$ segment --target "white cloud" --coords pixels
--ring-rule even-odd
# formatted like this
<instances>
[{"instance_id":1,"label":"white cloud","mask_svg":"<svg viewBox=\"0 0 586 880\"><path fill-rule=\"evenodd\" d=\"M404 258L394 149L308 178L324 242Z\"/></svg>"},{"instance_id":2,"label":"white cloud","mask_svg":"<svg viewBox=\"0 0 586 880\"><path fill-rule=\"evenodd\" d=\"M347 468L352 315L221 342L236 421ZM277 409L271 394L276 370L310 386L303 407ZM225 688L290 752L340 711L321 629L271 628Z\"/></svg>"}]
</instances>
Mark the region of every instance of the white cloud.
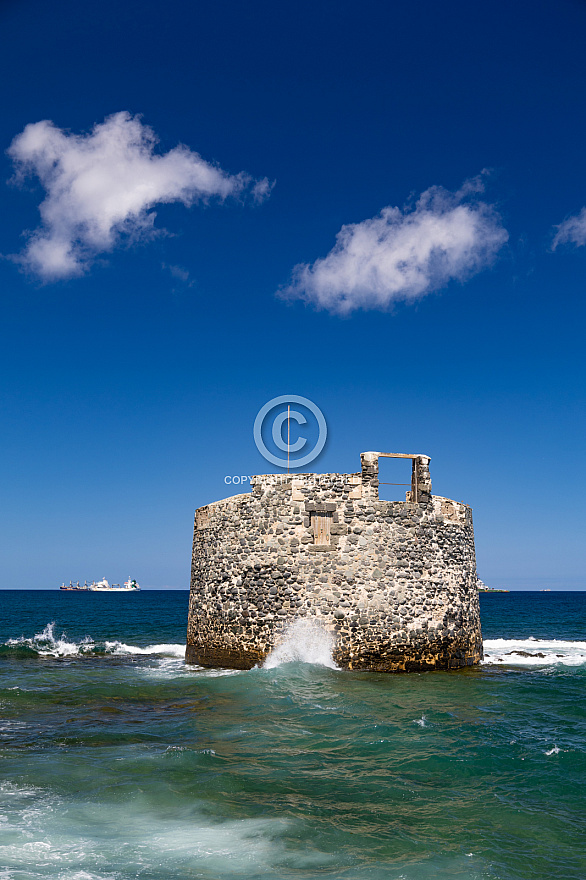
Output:
<instances>
[{"instance_id":1,"label":"white cloud","mask_svg":"<svg viewBox=\"0 0 586 880\"><path fill-rule=\"evenodd\" d=\"M168 270L173 279L182 283L188 287L192 287L195 283L194 280L190 279L190 272L184 267L163 262L162 264L162 268Z\"/></svg>"},{"instance_id":2,"label":"white cloud","mask_svg":"<svg viewBox=\"0 0 586 880\"><path fill-rule=\"evenodd\" d=\"M440 187L433 187L424 192L413 207L402 210L396 207L386 207L375 217L362 222L343 226L336 238L336 244L326 257L318 259L312 264L300 264L294 268L291 283L280 291L281 297L301 299L337 314L347 314L356 309L387 309L398 301L414 301L444 286L452 279L462 281L489 265L508 237L499 216L492 207L477 198L483 188L481 178L467 182L457 193L451 193Z\"/></svg>"},{"instance_id":3,"label":"white cloud","mask_svg":"<svg viewBox=\"0 0 586 880\"><path fill-rule=\"evenodd\" d=\"M163 264L163 267L168 269L173 278L185 282L185 283L189 281L190 274L188 270L180 266L176 265L171 265Z\"/></svg>"},{"instance_id":4,"label":"white cloud","mask_svg":"<svg viewBox=\"0 0 586 880\"><path fill-rule=\"evenodd\" d=\"M230 175L217 166L207 162L197 153L182 144L164 154L154 153L157 140L153 130L127 112L120 112L110 116L85 136L66 133L47 120L30 124L13 141L8 151L17 168L17 180L28 174L36 175L46 191L46 197L40 206L42 224L30 235L25 251L15 259L48 282L82 274L97 254L111 251L123 237L142 237L154 234L155 212L151 209L158 203L180 202L187 206L196 202L238 196L249 190L255 202L261 201L270 194L271 185L266 179L255 181L245 173Z\"/></svg>"},{"instance_id":5,"label":"white cloud","mask_svg":"<svg viewBox=\"0 0 586 880\"><path fill-rule=\"evenodd\" d=\"M262 203L265 199L269 197L271 193L276 181L270 181L265 177L255 182L252 188L251 193L254 200L257 204Z\"/></svg>"},{"instance_id":6,"label":"white cloud","mask_svg":"<svg viewBox=\"0 0 586 880\"><path fill-rule=\"evenodd\" d=\"M582 208L580 213L567 219L557 227L557 232L553 240L552 249L556 248L558 244L570 243L580 247L586 245L586 208Z\"/></svg>"}]
</instances>

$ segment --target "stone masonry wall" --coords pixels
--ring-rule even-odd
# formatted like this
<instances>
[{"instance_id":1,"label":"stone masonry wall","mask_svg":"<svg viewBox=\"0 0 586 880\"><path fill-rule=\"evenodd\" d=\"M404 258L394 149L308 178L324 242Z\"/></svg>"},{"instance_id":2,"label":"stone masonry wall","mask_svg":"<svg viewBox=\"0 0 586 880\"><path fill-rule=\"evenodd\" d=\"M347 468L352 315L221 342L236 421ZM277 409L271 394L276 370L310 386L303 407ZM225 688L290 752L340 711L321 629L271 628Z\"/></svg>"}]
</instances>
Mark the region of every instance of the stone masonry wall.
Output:
<instances>
[{"instance_id":1,"label":"stone masonry wall","mask_svg":"<svg viewBox=\"0 0 586 880\"><path fill-rule=\"evenodd\" d=\"M364 453L361 473L272 475L254 477L252 490L196 510L186 660L203 665L248 668L265 659L286 623L305 617L314 618L335 635L334 659L340 666L389 672L467 666L478 662L482 657L472 513L467 505L432 495L427 456L413 457L413 483L406 502L387 502L378 499L378 453Z\"/></svg>"}]
</instances>

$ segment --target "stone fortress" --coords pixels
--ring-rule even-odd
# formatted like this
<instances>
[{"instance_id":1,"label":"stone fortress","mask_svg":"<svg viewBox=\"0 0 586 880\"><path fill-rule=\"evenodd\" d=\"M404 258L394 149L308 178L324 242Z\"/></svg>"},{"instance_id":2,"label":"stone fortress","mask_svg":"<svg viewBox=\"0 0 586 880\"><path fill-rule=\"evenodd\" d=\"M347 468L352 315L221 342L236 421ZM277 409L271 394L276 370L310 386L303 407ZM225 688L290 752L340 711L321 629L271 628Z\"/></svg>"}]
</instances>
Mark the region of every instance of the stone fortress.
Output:
<instances>
[{"instance_id":1,"label":"stone fortress","mask_svg":"<svg viewBox=\"0 0 586 880\"><path fill-rule=\"evenodd\" d=\"M252 491L215 502L196 510L186 653L186 662L246 669L262 662L277 642L287 623L307 617L331 632L334 639L334 661L342 667L383 672L457 668L476 664L483 658L472 515L469 506L432 494L428 456L369 452L361 454L361 472L349 474L275 474L252 477ZM411 487L404 502L379 500L379 457L412 459Z\"/></svg>"}]
</instances>

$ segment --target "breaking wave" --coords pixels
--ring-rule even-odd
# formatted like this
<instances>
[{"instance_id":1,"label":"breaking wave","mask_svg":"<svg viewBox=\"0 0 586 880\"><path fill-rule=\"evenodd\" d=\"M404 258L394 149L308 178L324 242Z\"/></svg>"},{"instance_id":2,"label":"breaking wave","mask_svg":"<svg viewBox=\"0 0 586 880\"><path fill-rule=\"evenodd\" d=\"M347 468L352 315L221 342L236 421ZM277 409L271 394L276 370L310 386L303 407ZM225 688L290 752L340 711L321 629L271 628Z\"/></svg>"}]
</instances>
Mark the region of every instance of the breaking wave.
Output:
<instances>
[{"instance_id":1,"label":"breaking wave","mask_svg":"<svg viewBox=\"0 0 586 880\"><path fill-rule=\"evenodd\" d=\"M275 647L264 661L263 668L270 669L292 662L299 662L324 666L334 669L338 668L334 662L333 657L334 639L332 634L319 625L315 620L299 619L288 625L283 631Z\"/></svg>"},{"instance_id":2,"label":"breaking wave","mask_svg":"<svg viewBox=\"0 0 586 880\"><path fill-rule=\"evenodd\" d=\"M40 632L29 638L23 636L9 639L0 645L0 656L16 659L93 657L100 656L149 656L183 661L186 645L173 643L152 644L145 646L132 645L118 640L95 640L89 635L78 641L70 640L66 634L55 635L55 622L51 622ZM586 665L586 641L574 641L529 638L525 639L484 639L484 665L511 665L521 667L539 667L555 665L577 667ZM313 619L298 619L287 626L281 634L276 645L264 662L263 668L270 669L292 662L298 662L338 669L333 658L334 636Z\"/></svg>"},{"instance_id":3,"label":"breaking wave","mask_svg":"<svg viewBox=\"0 0 586 880\"><path fill-rule=\"evenodd\" d=\"M22 637L9 639L0 646L0 656L7 656L24 659L37 657L64 658L70 657L108 655L118 656L123 655L156 655L175 658L183 658L185 653L185 646L180 644L155 644L144 647L129 645L116 640L97 641L88 635L78 642L69 641L64 632L59 636L55 636L55 621L46 625L42 632L38 633L31 638Z\"/></svg>"},{"instance_id":4,"label":"breaking wave","mask_svg":"<svg viewBox=\"0 0 586 880\"><path fill-rule=\"evenodd\" d=\"M488 639L484 641L484 664L492 665L501 664L520 666L544 666L556 664L572 667L586 665L586 641L566 641L553 639L549 640L532 638L526 639Z\"/></svg>"}]
</instances>

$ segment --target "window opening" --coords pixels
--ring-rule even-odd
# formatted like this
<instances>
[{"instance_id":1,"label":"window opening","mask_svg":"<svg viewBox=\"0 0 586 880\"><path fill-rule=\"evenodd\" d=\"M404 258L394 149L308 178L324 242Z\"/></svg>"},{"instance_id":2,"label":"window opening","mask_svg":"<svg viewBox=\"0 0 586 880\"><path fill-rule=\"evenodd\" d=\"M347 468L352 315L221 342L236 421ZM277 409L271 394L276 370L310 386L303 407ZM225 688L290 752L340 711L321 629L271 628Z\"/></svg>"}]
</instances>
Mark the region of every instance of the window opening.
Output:
<instances>
[{"instance_id":1,"label":"window opening","mask_svg":"<svg viewBox=\"0 0 586 880\"><path fill-rule=\"evenodd\" d=\"M379 461L379 499L387 501L405 501L407 492L411 490L412 486L412 460L405 458L389 458L380 456Z\"/></svg>"},{"instance_id":2,"label":"window opening","mask_svg":"<svg viewBox=\"0 0 586 880\"><path fill-rule=\"evenodd\" d=\"M208 507L204 507L196 510L196 529L199 530L204 529L209 527L209 511Z\"/></svg>"}]
</instances>

